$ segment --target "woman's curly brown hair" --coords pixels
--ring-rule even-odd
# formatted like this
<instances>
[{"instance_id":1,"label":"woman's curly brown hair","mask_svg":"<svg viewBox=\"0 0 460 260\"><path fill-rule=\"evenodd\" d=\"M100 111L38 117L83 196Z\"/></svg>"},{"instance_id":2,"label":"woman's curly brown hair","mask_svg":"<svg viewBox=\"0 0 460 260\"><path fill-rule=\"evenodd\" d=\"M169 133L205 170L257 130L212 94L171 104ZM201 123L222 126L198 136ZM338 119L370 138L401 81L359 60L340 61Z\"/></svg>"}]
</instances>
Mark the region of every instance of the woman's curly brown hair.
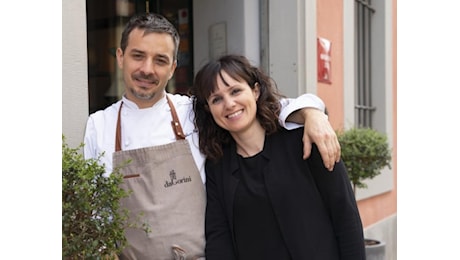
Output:
<instances>
[{"instance_id":1,"label":"woman's curly brown hair","mask_svg":"<svg viewBox=\"0 0 460 260\"><path fill-rule=\"evenodd\" d=\"M279 100L283 96L279 93L275 82L258 68L251 65L246 57L238 55L225 55L214 61L209 62L200 69L195 77L194 84L190 90L193 100L193 107L195 115L195 124L198 129L200 151L207 156L208 159L219 159L223 154L222 147L227 144L232 140L230 133L216 124L209 109L207 102L208 97L217 89L217 79L220 78L225 82L220 72L224 71L235 80L247 82L251 89L254 89L256 83L259 83L260 93L257 103L257 110L256 117L265 130L267 135L274 133L280 128L278 118L281 108Z\"/></svg>"}]
</instances>

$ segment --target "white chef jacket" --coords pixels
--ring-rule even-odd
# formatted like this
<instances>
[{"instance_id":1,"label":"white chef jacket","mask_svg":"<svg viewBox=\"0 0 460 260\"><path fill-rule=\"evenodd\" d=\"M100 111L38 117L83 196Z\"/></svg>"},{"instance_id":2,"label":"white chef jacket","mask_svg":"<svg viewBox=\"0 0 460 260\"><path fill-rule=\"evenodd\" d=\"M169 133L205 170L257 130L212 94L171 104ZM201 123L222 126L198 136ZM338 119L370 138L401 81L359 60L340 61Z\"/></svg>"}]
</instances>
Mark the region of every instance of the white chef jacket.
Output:
<instances>
[{"instance_id":1,"label":"white chef jacket","mask_svg":"<svg viewBox=\"0 0 460 260\"><path fill-rule=\"evenodd\" d=\"M150 108L139 109L137 105L123 96L122 99L103 110L100 110L90 115L87 121L84 139L84 156L86 159L91 158L98 158L101 154L100 163L105 165L106 177L112 172L112 155L115 150L115 139L117 119L121 101L123 101L123 107L121 111L121 150L128 150L146 147L161 145L176 141L176 137L171 126L172 116L165 96ZM167 93L174 105L185 135L190 145L193 157L201 176L203 183L205 183L205 157L199 150L198 134L193 122L194 116L191 98L185 95L173 94ZM279 116L280 124L287 129L291 129L301 126L295 123L285 122L287 116L296 110L307 107L311 107L319 109L324 112L325 108L324 102L318 97L312 94L304 94L295 99L283 99L281 102L283 108Z\"/></svg>"}]
</instances>

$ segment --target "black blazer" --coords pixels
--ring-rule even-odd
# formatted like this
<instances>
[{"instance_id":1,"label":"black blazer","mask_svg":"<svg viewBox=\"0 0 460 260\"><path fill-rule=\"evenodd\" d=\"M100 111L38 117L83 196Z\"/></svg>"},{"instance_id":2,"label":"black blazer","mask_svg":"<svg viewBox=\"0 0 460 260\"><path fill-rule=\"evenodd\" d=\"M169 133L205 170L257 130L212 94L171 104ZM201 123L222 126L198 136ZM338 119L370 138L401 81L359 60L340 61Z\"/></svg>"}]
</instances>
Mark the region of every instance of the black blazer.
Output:
<instances>
[{"instance_id":1,"label":"black blazer","mask_svg":"<svg viewBox=\"0 0 460 260\"><path fill-rule=\"evenodd\" d=\"M365 254L362 224L351 184L342 161L336 164L332 173L324 167L318 148L314 144L311 155L307 160L302 160L303 148L303 127L290 131L283 129L272 135L266 136L262 157L267 161L264 172L267 190L288 249L293 260L316 259L320 260L337 259L345 259L356 260L365 259ZM206 260L214 260L237 259L233 234L233 206L236 189L239 181L234 175L239 169L237 161L236 145L233 143L224 148L224 156L218 162L207 160L206 165L206 182L207 196L206 219Z\"/></svg>"}]
</instances>

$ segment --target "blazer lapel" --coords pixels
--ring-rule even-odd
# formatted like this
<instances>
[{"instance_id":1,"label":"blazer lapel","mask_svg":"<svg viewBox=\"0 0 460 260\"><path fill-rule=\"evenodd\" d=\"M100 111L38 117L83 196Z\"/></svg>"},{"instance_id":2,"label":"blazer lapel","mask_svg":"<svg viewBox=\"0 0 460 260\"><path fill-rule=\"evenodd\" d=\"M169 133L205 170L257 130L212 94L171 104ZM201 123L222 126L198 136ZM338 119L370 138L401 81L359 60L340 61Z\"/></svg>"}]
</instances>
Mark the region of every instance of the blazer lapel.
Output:
<instances>
[{"instance_id":1,"label":"blazer lapel","mask_svg":"<svg viewBox=\"0 0 460 260\"><path fill-rule=\"evenodd\" d=\"M222 175L223 173L223 186L224 192L223 194L225 202L227 215L230 223L232 234L233 238L233 207L235 194L239 181L239 179L235 177L235 173L239 170L236 151L236 147L235 143L231 143L229 146L225 147L224 153Z\"/></svg>"}]
</instances>

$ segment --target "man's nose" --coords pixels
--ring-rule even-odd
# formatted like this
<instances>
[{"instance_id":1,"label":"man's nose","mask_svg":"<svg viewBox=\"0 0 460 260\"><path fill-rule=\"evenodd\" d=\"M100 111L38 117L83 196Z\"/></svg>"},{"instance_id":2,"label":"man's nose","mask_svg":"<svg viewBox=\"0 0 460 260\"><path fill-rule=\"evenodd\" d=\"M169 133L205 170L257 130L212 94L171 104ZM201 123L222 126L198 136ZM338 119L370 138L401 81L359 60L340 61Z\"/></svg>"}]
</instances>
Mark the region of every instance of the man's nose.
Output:
<instances>
[{"instance_id":1,"label":"man's nose","mask_svg":"<svg viewBox=\"0 0 460 260\"><path fill-rule=\"evenodd\" d=\"M146 75L154 74L155 72L155 63L152 61L148 59L146 59L142 64L141 68L140 68L142 72Z\"/></svg>"}]
</instances>

